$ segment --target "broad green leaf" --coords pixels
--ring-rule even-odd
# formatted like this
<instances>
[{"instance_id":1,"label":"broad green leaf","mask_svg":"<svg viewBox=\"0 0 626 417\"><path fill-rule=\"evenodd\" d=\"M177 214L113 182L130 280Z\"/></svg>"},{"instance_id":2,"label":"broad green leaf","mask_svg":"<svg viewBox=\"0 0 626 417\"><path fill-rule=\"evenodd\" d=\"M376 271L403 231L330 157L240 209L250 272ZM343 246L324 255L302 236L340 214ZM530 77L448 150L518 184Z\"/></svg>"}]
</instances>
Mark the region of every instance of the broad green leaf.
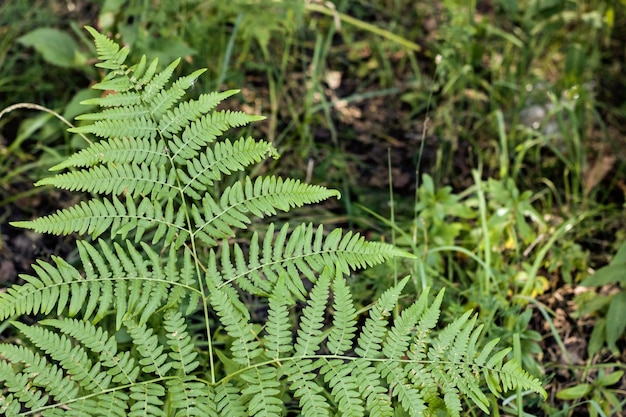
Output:
<instances>
[{"instance_id":1,"label":"broad green leaf","mask_svg":"<svg viewBox=\"0 0 626 417\"><path fill-rule=\"evenodd\" d=\"M602 286L611 283L626 283L626 263L619 263L606 266L599 269L592 275L581 282L580 285L585 286Z\"/></svg>"},{"instance_id":2,"label":"broad green leaf","mask_svg":"<svg viewBox=\"0 0 626 417\"><path fill-rule=\"evenodd\" d=\"M70 121L78 115L91 112L95 110L96 106L91 105L91 106L81 103L82 101L93 98L100 97L100 92L89 88L90 89L82 89L77 92L66 106L64 111L63 116Z\"/></svg>"},{"instance_id":3,"label":"broad green leaf","mask_svg":"<svg viewBox=\"0 0 626 417\"><path fill-rule=\"evenodd\" d=\"M606 337L608 347L614 352L618 351L616 344L617 340L622 336L626 327L626 320L623 319L626 315L626 291L621 291L614 296L607 312Z\"/></svg>"},{"instance_id":4,"label":"broad green leaf","mask_svg":"<svg viewBox=\"0 0 626 417\"><path fill-rule=\"evenodd\" d=\"M567 388L557 393L556 397L563 400L573 400L581 398L587 395L592 391L593 387L591 384L585 383L584 384L580 384L573 387Z\"/></svg>"},{"instance_id":5,"label":"broad green leaf","mask_svg":"<svg viewBox=\"0 0 626 417\"><path fill-rule=\"evenodd\" d=\"M82 67L86 63L87 59L80 51L77 42L68 34L55 28L40 28L26 34L17 40L25 46L31 47L41 54L44 59L51 64L62 67L70 68L73 67Z\"/></svg>"},{"instance_id":6,"label":"broad green leaf","mask_svg":"<svg viewBox=\"0 0 626 417\"><path fill-rule=\"evenodd\" d=\"M620 247L611 262L611 264L619 263L626 264L626 242L624 242Z\"/></svg>"},{"instance_id":7,"label":"broad green leaf","mask_svg":"<svg viewBox=\"0 0 626 417\"><path fill-rule=\"evenodd\" d=\"M600 376L597 378L596 383L597 386L602 386L607 387L615 384L619 382L622 378L624 374L624 371L616 371L609 374Z\"/></svg>"},{"instance_id":8,"label":"broad green leaf","mask_svg":"<svg viewBox=\"0 0 626 417\"><path fill-rule=\"evenodd\" d=\"M587 351L590 358L600 351L605 342L606 319L602 318L597 321L593 329L588 342L587 347Z\"/></svg>"}]
</instances>

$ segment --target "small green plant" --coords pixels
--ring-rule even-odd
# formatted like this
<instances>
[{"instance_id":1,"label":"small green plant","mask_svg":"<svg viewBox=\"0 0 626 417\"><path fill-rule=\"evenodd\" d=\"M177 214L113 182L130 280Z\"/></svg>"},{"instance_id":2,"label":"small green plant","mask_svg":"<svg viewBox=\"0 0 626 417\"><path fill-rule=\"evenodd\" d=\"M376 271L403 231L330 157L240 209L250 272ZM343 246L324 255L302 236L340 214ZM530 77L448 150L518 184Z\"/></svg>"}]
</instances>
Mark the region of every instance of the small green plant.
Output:
<instances>
[{"instance_id":1,"label":"small green plant","mask_svg":"<svg viewBox=\"0 0 626 417\"><path fill-rule=\"evenodd\" d=\"M390 258L409 255L391 245L366 241L357 234L336 229L326 233L322 227L269 223L267 229L245 235L253 220L339 195L335 190L272 176L253 178L240 174L246 167L277 152L270 143L249 138L218 140L226 129L262 119L239 112L213 110L234 91L204 94L195 100L182 100L202 70L170 82L179 60L157 72L157 60L126 66L127 50L91 28L102 68L109 72L94 88L109 93L87 101L102 110L79 117L88 123L70 131L102 138L52 168L67 171L37 183L86 192L96 196L75 206L41 218L13 223L44 233L90 235L78 241L79 266L58 257L34 264L35 274L0 295L0 319L9 321L19 336L0 346L0 411L5 415L231 416L326 415L461 415L462 399L488 413L490 401L483 388L496 395L505 391L526 389L545 394L540 382L523 371L515 361L504 361L510 349L496 350L497 339L479 345L482 328L470 310L459 316L448 326L437 332L443 291L432 302L426 289L416 301L400 311L398 301L408 277L386 290L367 311L356 312L345 276L352 270L381 263Z\"/></svg>"},{"instance_id":2,"label":"small green plant","mask_svg":"<svg viewBox=\"0 0 626 417\"><path fill-rule=\"evenodd\" d=\"M556 397L562 400L575 401L585 400L574 405L573 407L586 406L589 416L596 417L599 415L621 415L624 407L624 401L618 398L624 394L611 386L618 384L622 379L624 375L624 370L609 372L605 369L601 369L598 376L593 378L590 382L584 382L557 392Z\"/></svg>"},{"instance_id":3,"label":"small green plant","mask_svg":"<svg viewBox=\"0 0 626 417\"><path fill-rule=\"evenodd\" d=\"M626 322L624 318L626 314L626 241L620 247L610 264L599 269L592 275L583 280L579 285L590 287L601 287L607 285L616 285L619 291L606 295L590 294L591 297L584 293L577 298L581 309L577 315L594 314L600 314L590 338L588 346L588 354L593 357L606 344L614 355L619 355L620 350L617 346L617 341L623 336L626 329Z\"/></svg>"}]
</instances>

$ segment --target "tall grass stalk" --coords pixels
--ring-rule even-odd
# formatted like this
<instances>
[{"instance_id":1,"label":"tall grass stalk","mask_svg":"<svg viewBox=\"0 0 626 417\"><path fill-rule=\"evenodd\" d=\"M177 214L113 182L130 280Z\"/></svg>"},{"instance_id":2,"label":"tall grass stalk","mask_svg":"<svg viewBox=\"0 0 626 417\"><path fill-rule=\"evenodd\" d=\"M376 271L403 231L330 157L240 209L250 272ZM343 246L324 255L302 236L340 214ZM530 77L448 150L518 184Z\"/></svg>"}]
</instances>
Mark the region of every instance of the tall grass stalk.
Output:
<instances>
[{"instance_id":1,"label":"tall grass stalk","mask_svg":"<svg viewBox=\"0 0 626 417\"><path fill-rule=\"evenodd\" d=\"M487 209L485 196L479 170L472 170L472 174L476 188L476 193L479 206L480 225L482 232L482 239L484 262L484 274L480 275L481 278L479 284L482 294L487 294L491 293L491 280L494 279L491 269L491 246L487 216Z\"/></svg>"},{"instance_id":2,"label":"tall grass stalk","mask_svg":"<svg viewBox=\"0 0 626 417\"><path fill-rule=\"evenodd\" d=\"M324 5L316 4L318 3L307 2L305 7L308 11L321 13L333 18L335 22L335 26L339 26L341 21L342 22L349 24L359 29L375 34L391 41L403 47L416 52L420 52L422 50L421 46L403 37L369 23L363 21L346 14L337 11L331 3L327 1Z\"/></svg>"}]
</instances>

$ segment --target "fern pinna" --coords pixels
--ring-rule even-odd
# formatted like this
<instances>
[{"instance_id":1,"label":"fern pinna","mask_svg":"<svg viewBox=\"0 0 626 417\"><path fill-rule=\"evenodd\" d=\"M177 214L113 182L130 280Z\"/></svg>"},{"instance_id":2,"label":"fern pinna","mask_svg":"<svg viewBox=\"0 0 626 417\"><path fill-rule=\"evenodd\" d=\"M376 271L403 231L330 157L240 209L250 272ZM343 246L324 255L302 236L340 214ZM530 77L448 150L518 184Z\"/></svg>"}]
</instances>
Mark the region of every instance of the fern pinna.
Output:
<instances>
[{"instance_id":1,"label":"fern pinna","mask_svg":"<svg viewBox=\"0 0 626 417\"><path fill-rule=\"evenodd\" d=\"M469 312L437 332L442 293L429 302L427 290L416 302L401 311L397 303L407 279L388 289L365 314L357 312L345 277L354 269L368 267L405 254L388 244L367 242L357 233L324 230L311 224L274 226L253 233L245 245L233 239L256 219L339 195L336 191L290 179L242 176L246 167L278 153L270 143L249 138L220 139L225 130L262 119L239 112L216 111L217 104L237 91L201 95L193 101L183 98L202 70L171 82L178 60L159 72L157 60L148 64L144 56L136 66L124 65L129 51L89 27L106 77L92 88L108 91L104 96L87 101L101 110L78 118L87 122L71 131L101 138L51 169L67 171L37 183L89 193L93 198L52 215L13 224L46 233L90 235L76 244L81 259L74 265L59 257L35 263L33 276L23 276L24 282L0 294L0 319L10 322L19 336L0 346L1 415L86 416L331 416L460 415L465 403L488 412L489 396L520 388L543 393L540 383L512 362L504 362L508 350L495 351L496 341L479 346L480 330ZM260 314L249 306L253 298L264 312ZM230 187L219 187L230 178ZM19 321L26 314L33 318Z\"/></svg>"}]
</instances>

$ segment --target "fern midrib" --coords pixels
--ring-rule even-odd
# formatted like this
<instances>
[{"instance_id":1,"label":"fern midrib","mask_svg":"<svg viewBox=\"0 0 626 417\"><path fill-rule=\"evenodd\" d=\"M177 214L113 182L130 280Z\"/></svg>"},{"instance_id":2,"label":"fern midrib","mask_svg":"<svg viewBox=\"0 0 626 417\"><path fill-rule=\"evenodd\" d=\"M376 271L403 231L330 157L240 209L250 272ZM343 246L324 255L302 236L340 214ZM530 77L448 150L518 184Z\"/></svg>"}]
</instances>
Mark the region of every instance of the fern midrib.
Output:
<instances>
[{"instance_id":1,"label":"fern midrib","mask_svg":"<svg viewBox=\"0 0 626 417\"><path fill-rule=\"evenodd\" d=\"M364 251L341 249L321 249L323 250L306 253L295 256L284 257L278 260L273 260L271 261L252 268L248 267L245 272L238 274L219 285L218 288L221 288L225 285L231 284L238 279L250 274L271 266L286 263L290 263L298 259L304 259L308 257L339 253L348 254L352 254L360 256L364 256Z\"/></svg>"},{"instance_id":2,"label":"fern midrib","mask_svg":"<svg viewBox=\"0 0 626 417\"><path fill-rule=\"evenodd\" d=\"M232 158L233 154L225 154L219 159L215 159L213 163L203 167L204 169L197 172L195 176L190 177L190 181L183 186L181 191L184 193L188 188L193 188L193 184L200 183L198 179L204 176L207 171L213 171L214 166L216 171L221 174L223 173L220 167L223 163L223 161L227 161L228 159Z\"/></svg>"},{"instance_id":3,"label":"fern midrib","mask_svg":"<svg viewBox=\"0 0 626 417\"><path fill-rule=\"evenodd\" d=\"M175 175L176 187L179 192L181 201L179 210L183 210L187 226L186 232L189 233L189 240L191 255L195 262L194 262L196 281L201 296L204 320L205 332L207 343L209 366L209 371L211 380L211 384L215 384L216 380L216 369L213 349L212 332L210 326L210 317L209 304L207 301L209 296L206 292L206 288L202 280L203 272L200 270L204 268L201 262L199 262L199 258L192 218L191 217L186 194L185 194L180 182L180 176L177 174ZM171 169L176 169L175 155L168 155L169 162ZM160 134L162 139L167 145L168 141Z\"/></svg>"},{"instance_id":4,"label":"fern midrib","mask_svg":"<svg viewBox=\"0 0 626 417\"><path fill-rule=\"evenodd\" d=\"M200 224L195 227L196 231L191 234L193 237L198 232L202 231L206 226L217 220L222 216L226 214L231 210L236 209L241 206L247 206L248 203L257 200L281 197L288 195L308 195L307 192L297 192L292 191L288 192L274 192L267 194L261 194L246 198L223 208L220 212L216 212L210 219L202 224ZM268 215L268 210L261 209L266 215ZM245 211L238 211L241 213L248 212L247 207ZM273 208L279 208L273 205L272 205ZM291 204L287 203L290 206L291 208Z\"/></svg>"},{"instance_id":5,"label":"fern midrib","mask_svg":"<svg viewBox=\"0 0 626 417\"><path fill-rule=\"evenodd\" d=\"M279 367L283 367L285 362L297 362L305 360L341 360L349 362L358 361L363 361L375 363L387 363L391 361L400 364L408 365L409 364L432 365L449 365L455 367L455 369L460 369L464 366L468 366L484 370L501 374L510 375L512 379L517 375L511 372L508 373L501 370L496 370L486 365L481 365L462 361L456 362L441 360L415 360L399 358L377 357L368 357L328 354L311 354L309 355L295 355L269 359L265 361L251 363L247 366L243 366L239 369L232 371L218 381L214 382L210 385L214 386L228 382L231 379L252 369L273 365Z\"/></svg>"}]
</instances>

